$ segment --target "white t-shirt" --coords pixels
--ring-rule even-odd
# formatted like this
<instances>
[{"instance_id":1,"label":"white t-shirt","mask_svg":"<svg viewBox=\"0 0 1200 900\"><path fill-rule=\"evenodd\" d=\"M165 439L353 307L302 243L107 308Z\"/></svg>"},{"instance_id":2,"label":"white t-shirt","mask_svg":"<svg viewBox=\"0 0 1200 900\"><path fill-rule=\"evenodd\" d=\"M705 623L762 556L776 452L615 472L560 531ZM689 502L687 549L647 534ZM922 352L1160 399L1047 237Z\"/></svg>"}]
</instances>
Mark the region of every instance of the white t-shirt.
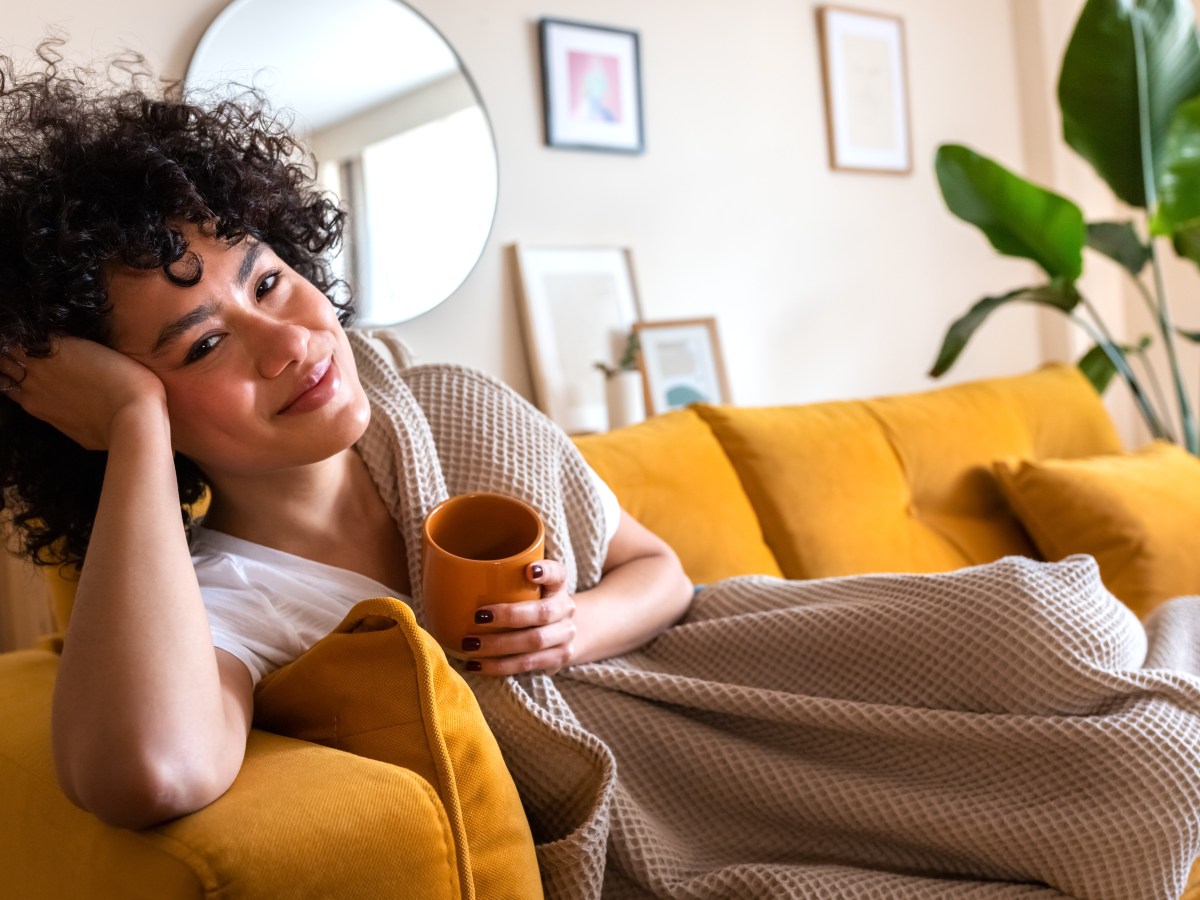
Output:
<instances>
[{"instance_id":1,"label":"white t-shirt","mask_svg":"<svg viewBox=\"0 0 1200 900\"><path fill-rule=\"evenodd\" d=\"M255 684L265 675L290 662L335 628L354 604L364 599L397 595L394 590L366 576L201 527L194 528L191 552L215 647L228 651L246 665ZM620 506L611 489L592 471L601 500L607 541L611 540L619 524Z\"/></svg>"}]
</instances>

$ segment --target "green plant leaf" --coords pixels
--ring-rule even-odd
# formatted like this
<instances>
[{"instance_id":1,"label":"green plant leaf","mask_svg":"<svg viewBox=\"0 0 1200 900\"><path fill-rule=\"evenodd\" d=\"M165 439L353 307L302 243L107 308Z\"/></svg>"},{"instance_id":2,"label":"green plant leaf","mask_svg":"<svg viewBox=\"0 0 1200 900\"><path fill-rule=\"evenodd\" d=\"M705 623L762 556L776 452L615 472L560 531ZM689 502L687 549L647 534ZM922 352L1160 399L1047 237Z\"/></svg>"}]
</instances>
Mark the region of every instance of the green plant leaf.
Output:
<instances>
[{"instance_id":1,"label":"green plant leaf","mask_svg":"<svg viewBox=\"0 0 1200 900\"><path fill-rule=\"evenodd\" d=\"M1103 394L1117 373L1117 369L1102 345L1095 345L1078 361L1077 366L1088 379L1099 394Z\"/></svg>"},{"instance_id":2,"label":"green plant leaf","mask_svg":"<svg viewBox=\"0 0 1200 900\"><path fill-rule=\"evenodd\" d=\"M1146 203L1139 116L1139 101L1132 18L1137 17L1145 40L1150 152L1156 183L1171 116L1180 103L1200 93L1200 47L1195 30L1195 14L1189 0L1088 0L1077 22L1063 60L1058 87L1065 141L1089 162L1124 202L1144 209Z\"/></svg>"},{"instance_id":3,"label":"green plant leaf","mask_svg":"<svg viewBox=\"0 0 1200 900\"><path fill-rule=\"evenodd\" d=\"M1200 264L1200 227L1192 227L1180 229L1173 237L1173 246L1177 255L1182 258L1191 260Z\"/></svg>"},{"instance_id":4,"label":"green plant leaf","mask_svg":"<svg viewBox=\"0 0 1200 900\"><path fill-rule=\"evenodd\" d=\"M1074 282L1082 273L1082 251L1087 235L1082 213L1070 200L1035 185L1012 173L1001 165L961 145L942 145L937 151L935 169L944 200L952 213L981 229L994 248L1003 254L1034 260L1052 277Z\"/></svg>"},{"instance_id":5,"label":"green plant leaf","mask_svg":"<svg viewBox=\"0 0 1200 900\"><path fill-rule=\"evenodd\" d=\"M1118 263L1135 276L1139 274L1151 257L1150 248L1142 242L1135 229L1132 222L1099 222L1087 224L1087 245Z\"/></svg>"},{"instance_id":6,"label":"green plant leaf","mask_svg":"<svg viewBox=\"0 0 1200 900\"><path fill-rule=\"evenodd\" d=\"M1179 335L1195 343L1200 343L1200 331L1190 331L1179 328L1175 329Z\"/></svg>"},{"instance_id":7,"label":"green plant leaf","mask_svg":"<svg viewBox=\"0 0 1200 900\"><path fill-rule=\"evenodd\" d=\"M938 377L948 371L959 356L974 333L996 309L1013 302L1027 302L1051 307L1066 313L1071 312L1080 302L1081 297L1071 284L1057 283L1033 288L1021 288L1000 296L984 297L973 305L970 310L951 325L945 336L937 358L929 373L933 377Z\"/></svg>"},{"instance_id":8,"label":"green plant leaf","mask_svg":"<svg viewBox=\"0 0 1200 900\"><path fill-rule=\"evenodd\" d=\"M1152 234L1172 236L1177 254L1200 264L1200 96L1187 101L1180 106L1171 120L1163 150L1162 167L1158 179L1159 204L1150 220Z\"/></svg>"},{"instance_id":9,"label":"green plant leaf","mask_svg":"<svg viewBox=\"0 0 1200 900\"><path fill-rule=\"evenodd\" d=\"M1092 347L1078 362L1077 366L1089 380L1098 393L1103 394L1118 371L1109 351L1118 350L1126 357L1131 353L1141 355L1151 344L1151 337L1143 334L1136 346L1120 345L1105 341Z\"/></svg>"}]
</instances>

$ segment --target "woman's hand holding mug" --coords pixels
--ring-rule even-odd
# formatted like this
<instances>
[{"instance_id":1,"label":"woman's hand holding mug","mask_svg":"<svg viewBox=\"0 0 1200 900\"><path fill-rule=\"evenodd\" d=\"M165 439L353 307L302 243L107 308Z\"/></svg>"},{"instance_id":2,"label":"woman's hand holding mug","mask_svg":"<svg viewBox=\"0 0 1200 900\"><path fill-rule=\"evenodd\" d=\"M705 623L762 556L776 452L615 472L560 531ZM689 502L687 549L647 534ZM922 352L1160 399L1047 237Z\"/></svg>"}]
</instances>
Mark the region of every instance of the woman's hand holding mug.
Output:
<instances>
[{"instance_id":1,"label":"woman's hand holding mug","mask_svg":"<svg viewBox=\"0 0 1200 900\"><path fill-rule=\"evenodd\" d=\"M545 528L537 512L522 501L499 494L471 493L449 499L429 513L423 531L423 597L429 630L450 656L467 660L467 670L498 676L531 671L555 672L570 662L574 630L574 600L565 588L567 570L560 562L544 559Z\"/></svg>"}]
</instances>

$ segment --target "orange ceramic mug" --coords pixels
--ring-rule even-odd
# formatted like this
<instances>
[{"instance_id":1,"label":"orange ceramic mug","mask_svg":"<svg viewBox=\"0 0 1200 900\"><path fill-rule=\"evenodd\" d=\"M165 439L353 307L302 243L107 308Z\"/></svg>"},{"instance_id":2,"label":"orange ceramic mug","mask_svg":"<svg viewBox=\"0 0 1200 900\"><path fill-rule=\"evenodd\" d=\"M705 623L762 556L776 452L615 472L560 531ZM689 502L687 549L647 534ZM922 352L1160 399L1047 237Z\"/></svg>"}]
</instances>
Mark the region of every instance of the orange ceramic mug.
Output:
<instances>
[{"instance_id":1,"label":"orange ceramic mug","mask_svg":"<svg viewBox=\"0 0 1200 900\"><path fill-rule=\"evenodd\" d=\"M525 502L509 496L492 493L467 493L445 500L429 513L423 527L423 592L426 617L430 633L451 655L460 655L462 638L475 629L474 613L479 607L495 603L537 599L541 596L540 586L529 581L525 570L529 564L544 559L545 526L536 510Z\"/></svg>"}]
</instances>

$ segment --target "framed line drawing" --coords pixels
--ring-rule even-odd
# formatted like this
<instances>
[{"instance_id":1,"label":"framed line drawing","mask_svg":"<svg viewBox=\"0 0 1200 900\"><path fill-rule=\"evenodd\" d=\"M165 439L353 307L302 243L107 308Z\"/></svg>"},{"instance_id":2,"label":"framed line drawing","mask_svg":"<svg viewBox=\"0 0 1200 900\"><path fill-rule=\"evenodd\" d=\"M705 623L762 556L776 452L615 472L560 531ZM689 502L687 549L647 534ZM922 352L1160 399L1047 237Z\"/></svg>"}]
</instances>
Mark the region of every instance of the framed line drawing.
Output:
<instances>
[{"instance_id":1,"label":"framed line drawing","mask_svg":"<svg viewBox=\"0 0 1200 900\"><path fill-rule=\"evenodd\" d=\"M512 245L527 353L538 407L571 435L606 431L608 419L604 373L596 369L596 362L614 366L624 350L635 322L641 318L629 249L619 247L547 247Z\"/></svg>"},{"instance_id":2,"label":"framed line drawing","mask_svg":"<svg viewBox=\"0 0 1200 900\"><path fill-rule=\"evenodd\" d=\"M904 174L912 172L910 122L902 19L897 17L824 5L817 10L822 64L830 166L835 170Z\"/></svg>"},{"instance_id":3,"label":"framed line drawing","mask_svg":"<svg viewBox=\"0 0 1200 900\"><path fill-rule=\"evenodd\" d=\"M633 31L548 18L539 21L545 140L550 147L639 153L644 150L639 34Z\"/></svg>"},{"instance_id":4,"label":"framed line drawing","mask_svg":"<svg viewBox=\"0 0 1200 900\"><path fill-rule=\"evenodd\" d=\"M640 349L640 360L645 382L647 415L654 415L685 407L693 402L726 403L731 399L714 317L694 319L635 323L633 327L638 337Z\"/></svg>"}]
</instances>

